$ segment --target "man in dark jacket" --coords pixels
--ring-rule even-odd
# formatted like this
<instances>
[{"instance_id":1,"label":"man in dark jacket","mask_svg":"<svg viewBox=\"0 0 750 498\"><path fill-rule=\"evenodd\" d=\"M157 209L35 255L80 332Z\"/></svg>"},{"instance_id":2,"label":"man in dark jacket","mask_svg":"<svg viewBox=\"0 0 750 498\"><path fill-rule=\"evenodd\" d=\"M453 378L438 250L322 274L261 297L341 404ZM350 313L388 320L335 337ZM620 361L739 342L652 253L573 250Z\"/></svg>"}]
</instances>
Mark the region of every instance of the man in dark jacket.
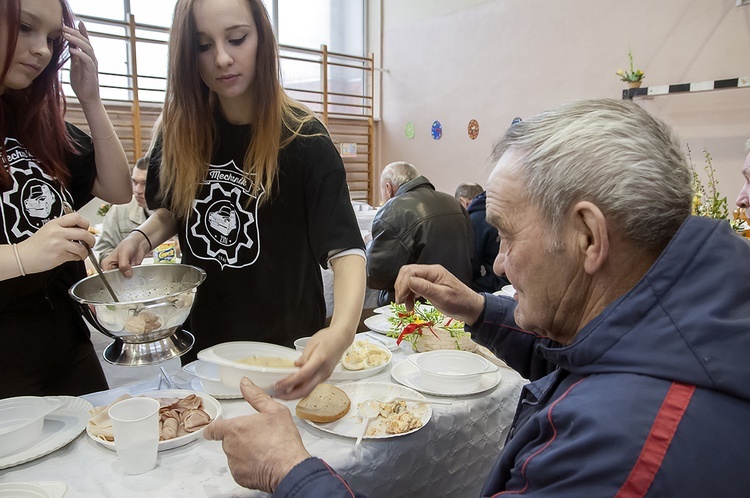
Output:
<instances>
[{"instance_id":1,"label":"man in dark jacket","mask_svg":"<svg viewBox=\"0 0 750 498\"><path fill-rule=\"evenodd\" d=\"M471 288L478 292L487 292L491 293L499 290L510 283L505 277L496 275L493 271L493 265L499 251L500 240L497 229L486 220L486 192L478 183L463 183L458 186L454 195L467 210L471 220L474 236L474 248L472 260L472 277Z\"/></svg>"},{"instance_id":2,"label":"man in dark jacket","mask_svg":"<svg viewBox=\"0 0 750 498\"><path fill-rule=\"evenodd\" d=\"M750 430L750 369L746 368L750 352L750 264L750 245L731 230L727 221L691 216L692 176L680 144L669 128L631 101L603 99L566 104L513 126L494 148L497 161L488 185L487 215L503 239L494 271L508 274L517 292L515 298L475 293L437 265L411 265L402 269L396 283L397 298L411 308L416 296L425 296L443 313L464 321L476 341L490 349L533 382L524 387L506 445L484 484L481 496L622 497L746 497L750 488ZM233 476L246 486L276 491L275 497L353 496L341 477L305 450L289 411L247 381L242 387L245 397L261 413L240 419L215 422L205 430L209 438L223 439Z\"/></svg>"},{"instance_id":3,"label":"man in dark jacket","mask_svg":"<svg viewBox=\"0 0 750 498\"><path fill-rule=\"evenodd\" d=\"M394 162L385 167L381 175L381 190L386 203L382 206L373 220L372 231L372 240L367 247L367 271L368 287L381 290L378 301L378 305L387 305L394 300L394 283L401 267L408 264L440 264L462 281L468 284L471 280L472 229L468 215L457 200L448 194L436 191L428 179L420 175L414 166L405 162Z\"/></svg>"}]
</instances>

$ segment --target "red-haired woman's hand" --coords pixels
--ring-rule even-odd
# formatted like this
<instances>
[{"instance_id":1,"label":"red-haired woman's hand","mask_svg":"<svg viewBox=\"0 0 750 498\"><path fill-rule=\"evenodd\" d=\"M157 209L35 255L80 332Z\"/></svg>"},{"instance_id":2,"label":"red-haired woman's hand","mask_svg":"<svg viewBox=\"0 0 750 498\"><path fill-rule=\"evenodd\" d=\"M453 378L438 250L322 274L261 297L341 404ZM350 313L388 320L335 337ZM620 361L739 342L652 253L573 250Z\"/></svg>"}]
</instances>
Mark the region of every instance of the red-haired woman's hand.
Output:
<instances>
[{"instance_id":1,"label":"red-haired woman's hand","mask_svg":"<svg viewBox=\"0 0 750 498\"><path fill-rule=\"evenodd\" d=\"M78 29L71 28L66 26L63 27L63 33L65 38L69 44L69 51L71 55L70 82L71 86L79 100L83 103L87 101L99 100L98 63L93 48L90 43L88 33L83 23L79 22Z\"/></svg>"},{"instance_id":2,"label":"red-haired woman's hand","mask_svg":"<svg viewBox=\"0 0 750 498\"><path fill-rule=\"evenodd\" d=\"M88 256L87 249L79 241L93 246L95 239L93 235L88 232L89 221L78 213L72 213L49 221L37 231L34 235L17 245L18 252L24 269L27 274L42 272L56 267L65 262L82 260Z\"/></svg>"}]
</instances>

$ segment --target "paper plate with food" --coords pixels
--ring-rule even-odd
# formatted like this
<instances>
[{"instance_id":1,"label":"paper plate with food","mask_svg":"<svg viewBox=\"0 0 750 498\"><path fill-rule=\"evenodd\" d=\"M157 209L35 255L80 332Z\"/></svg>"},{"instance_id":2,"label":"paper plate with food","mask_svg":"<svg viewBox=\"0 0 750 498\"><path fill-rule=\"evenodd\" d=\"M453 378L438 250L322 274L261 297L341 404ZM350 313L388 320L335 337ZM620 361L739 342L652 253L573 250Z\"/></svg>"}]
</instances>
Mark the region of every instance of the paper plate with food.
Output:
<instances>
[{"instance_id":1,"label":"paper plate with food","mask_svg":"<svg viewBox=\"0 0 750 498\"><path fill-rule=\"evenodd\" d=\"M158 447L159 451L167 450L187 444L197 439L206 426L221 416L221 406L218 401L208 394L186 390L161 390L148 392L141 395L159 400L161 405L159 412L160 441ZM94 441L111 450L115 450L115 444L111 421L108 414L109 408L115 403L132 396L125 394L109 405L102 406L93 408L86 429L88 436Z\"/></svg>"},{"instance_id":2,"label":"paper plate with food","mask_svg":"<svg viewBox=\"0 0 750 498\"><path fill-rule=\"evenodd\" d=\"M309 395L298 402L295 409L296 415L312 426L329 433L341 436L355 438L359 437L365 428L363 439L381 439L397 437L412 433L424 427L430 420L432 413L431 406L426 402L398 400L399 396L415 399L425 399L423 395L407 387L389 383L368 383L358 382L338 385L320 384ZM373 403L377 405L379 412L377 416L367 422L359 414L359 406L364 403Z\"/></svg>"}]
</instances>

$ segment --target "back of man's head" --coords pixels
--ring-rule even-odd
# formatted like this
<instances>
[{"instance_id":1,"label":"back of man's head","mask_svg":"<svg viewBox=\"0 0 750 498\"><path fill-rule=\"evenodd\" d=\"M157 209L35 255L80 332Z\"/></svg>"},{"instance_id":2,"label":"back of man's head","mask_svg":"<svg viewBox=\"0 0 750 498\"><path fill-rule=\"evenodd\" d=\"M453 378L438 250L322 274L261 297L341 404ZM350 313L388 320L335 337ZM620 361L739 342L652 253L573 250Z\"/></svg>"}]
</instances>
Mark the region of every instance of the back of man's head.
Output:
<instances>
[{"instance_id":1,"label":"back of man's head","mask_svg":"<svg viewBox=\"0 0 750 498\"><path fill-rule=\"evenodd\" d=\"M385 167L381 175L381 184L388 183L396 190L402 185L418 177L419 173L413 165L407 162L401 161L396 162L392 162Z\"/></svg>"},{"instance_id":2,"label":"back of man's head","mask_svg":"<svg viewBox=\"0 0 750 498\"><path fill-rule=\"evenodd\" d=\"M454 195L456 199L460 201L462 198L471 201L475 197L484 191L484 190L480 184L473 182L465 182L467 183L462 183L457 187Z\"/></svg>"},{"instance_id":3,"label":"back of man's head","mask_svg":"<svg viewBox=\"0 0 750 498\"><path fill-rule=\"evenodd\" d=\"M147 170L150 160L150 156L148 153L147 155L142 157L137 160L135 164L135 168L141 170Z\"/></svg>"},{"instance_id":4,"label":"back of man's head","mask_svg":"<svg viewBox=\"0 0 750 498\"><path fill-rule=\"evenodd\" d=\"M493 156L496 161L507 151L512 150L518 159L515 165L525 186L528 200L544 213L551 229L561 226L565 216L576 202L587 200L597 205L607 218L612 227L628 239L650 249L663 248L690 213L692 198L692 176L677 138L668 126L630 101L600 99L568 103L513 125L495 145Z\"/></svg>"}]
</instances>

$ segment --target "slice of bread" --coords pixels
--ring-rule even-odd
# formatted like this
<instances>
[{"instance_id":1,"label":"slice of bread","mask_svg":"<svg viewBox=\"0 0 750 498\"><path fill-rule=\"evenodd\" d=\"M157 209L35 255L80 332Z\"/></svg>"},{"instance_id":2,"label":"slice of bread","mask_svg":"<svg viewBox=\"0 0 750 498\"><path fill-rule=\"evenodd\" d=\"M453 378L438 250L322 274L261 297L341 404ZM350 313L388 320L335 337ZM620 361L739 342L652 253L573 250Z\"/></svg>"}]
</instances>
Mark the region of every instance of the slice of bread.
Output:
<instances>
[{"instance_id":1,"label":"slice of bread","mask_svg":"<svg viewBox=\"0 0 750 498\"><path fill-rule=\"evenodd\" d=\"M318 423L326 423L335 421L347 414L351 406L351 402L347 394L339 388L330 384L323 383L316 386L310 394L304 398L300 400L296 406L296 415L301 418L305 419Z\"/></svg>"}]
</instances>

